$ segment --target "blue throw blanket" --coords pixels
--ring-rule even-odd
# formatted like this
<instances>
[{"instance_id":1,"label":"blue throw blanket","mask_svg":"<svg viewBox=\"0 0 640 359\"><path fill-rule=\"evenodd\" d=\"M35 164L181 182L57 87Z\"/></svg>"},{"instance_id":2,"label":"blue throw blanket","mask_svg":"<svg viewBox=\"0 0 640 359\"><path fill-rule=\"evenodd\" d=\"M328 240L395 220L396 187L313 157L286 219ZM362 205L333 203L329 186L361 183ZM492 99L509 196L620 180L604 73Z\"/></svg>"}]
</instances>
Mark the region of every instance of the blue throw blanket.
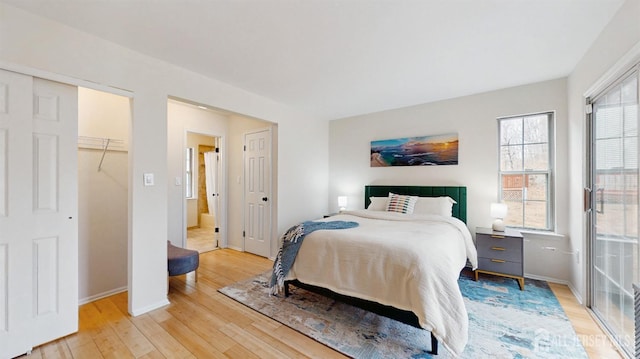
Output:
<instances>
[{"instance_id":1,"label":"blue throw blanket","mask_svg":"<svg viewBox=\"0 0 640 359\"><path fill-rule=\"evenodd\" d=\"M317 230L346 229L356 227L360 224L356 222L348 221L339 221L319 222L307 221L292 227L286 231L282 238L282 244L275 260L273 267L273 272L270 283L270 293L274 295L283 290L285 279L294 262L300 247L305 236Z\"/></svg>"}]
</instances>

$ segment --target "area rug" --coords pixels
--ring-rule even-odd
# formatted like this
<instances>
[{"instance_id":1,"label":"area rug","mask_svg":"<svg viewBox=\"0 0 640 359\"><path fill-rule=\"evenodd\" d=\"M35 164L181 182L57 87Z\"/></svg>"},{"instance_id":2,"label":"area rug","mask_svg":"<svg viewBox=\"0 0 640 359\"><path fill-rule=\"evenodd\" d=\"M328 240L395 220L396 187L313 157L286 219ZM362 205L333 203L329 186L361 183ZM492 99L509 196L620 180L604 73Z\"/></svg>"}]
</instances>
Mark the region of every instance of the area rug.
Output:
<instances>
[{"instance_id":1,"label":"area rug","mask_svg":"<svg viewBox=\"0 0 640 359\"><path fill-rule=\"evenodd\" d=\"M483 276L477 283L467 275L461 275L459 282L469 316L469 341L461 357L468 358L588 358L567 317L555 296L546 282L526 279L525 291L520 291L515 280L499 277ZM221 293L348 356L355 358L446 358L452 357L441 344L437 356L430 355L430 333L396 321L293 286L291 295L286 298L268 295L269 271L253 278L219 289Z\"/></svg>"}]
</instances>

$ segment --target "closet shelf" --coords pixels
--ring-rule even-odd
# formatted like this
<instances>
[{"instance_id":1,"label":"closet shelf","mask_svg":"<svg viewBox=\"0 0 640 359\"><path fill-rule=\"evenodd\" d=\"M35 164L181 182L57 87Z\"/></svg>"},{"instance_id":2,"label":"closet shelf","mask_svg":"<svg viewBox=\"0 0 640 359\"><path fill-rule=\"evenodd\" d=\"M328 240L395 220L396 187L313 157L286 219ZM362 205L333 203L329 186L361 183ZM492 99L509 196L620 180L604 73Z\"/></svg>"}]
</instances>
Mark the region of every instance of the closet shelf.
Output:
<instances>
[{"instance_id":1,"label":"closet shelf","mask_svg":"<svg viewBox=\"0 0 640 359\"><path fill-rule=\"evenodd\" d=\"M78 136L78 147L80 148L104 150L106 146L108 151L122 151L126 152L127 150L124 140L109 138L96 137L82 136Z\"/></svg>"},{"instance_id":2,"label":"closet shelf","mask_svg":"<svg viewBox=\"0 0 640 359\"><path fill-rule=\"evenodd\" d=\"M126 152L127 150L124 140L96 137L82 136L78 136L78 148L91 149L102 150L102 155L98 167L98 171L100 171L105 156L107 151L117 151Z\"/></svg>"}]
</instances>

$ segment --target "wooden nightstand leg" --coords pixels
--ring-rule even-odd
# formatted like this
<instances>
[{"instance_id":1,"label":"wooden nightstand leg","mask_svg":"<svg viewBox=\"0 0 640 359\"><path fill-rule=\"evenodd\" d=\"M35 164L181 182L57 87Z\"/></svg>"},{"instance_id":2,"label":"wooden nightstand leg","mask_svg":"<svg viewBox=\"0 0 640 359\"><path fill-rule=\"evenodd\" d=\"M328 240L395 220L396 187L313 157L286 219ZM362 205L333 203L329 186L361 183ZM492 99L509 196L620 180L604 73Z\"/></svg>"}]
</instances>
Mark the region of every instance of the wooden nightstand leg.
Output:
<instances>
[{"instance_id":1,"label":"wooden nightstand leg","mask_svg":"<svg viewBox=\"0 0 640 359\"><path fill-rule=\"evenodd\" d=\"M478 274L479 276L478 270L475 270L474 273L475 277L475 281L478 281Z\"/></svg>"},{"instance_id":2,"label":"wooden nightstand leg","mask_svg":"<svg viewBox=\"0 0 640 359\"><path fill-rule=\"evenodd\" d=\"M521 291L525 290L524 289L524 278L518 278L518 283Z\"/></svg>"}]
</instances>

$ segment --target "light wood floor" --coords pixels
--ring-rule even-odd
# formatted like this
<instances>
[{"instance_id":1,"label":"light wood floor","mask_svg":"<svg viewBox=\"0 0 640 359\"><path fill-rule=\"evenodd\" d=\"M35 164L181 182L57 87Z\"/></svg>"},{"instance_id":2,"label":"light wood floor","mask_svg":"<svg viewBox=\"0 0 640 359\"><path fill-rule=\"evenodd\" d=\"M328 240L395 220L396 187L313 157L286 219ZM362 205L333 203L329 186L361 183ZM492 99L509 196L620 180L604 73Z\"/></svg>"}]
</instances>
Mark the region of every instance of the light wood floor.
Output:
<instances>
[{"instance_id":1,"label":"light wood floor","mask_svg":"<svg viewBox=\"0 0 640 359\"><path fill-rule=\"evenodd\" d=\"M32 355L26 359L49 358L305 358L346 358L339 353L218 293L217 289L255 275L271 268L272 262L264 258L227 249L222 249L202 254L197 284L192 274L170 278L169 306L133 318L127 314L127 293L119 294L84 305L80 307L80 329L77 333L34 349ZM551 285L571 320L591 358L620 358L583 307L579 306L567 287L560 285Z\"/></svg>"},{"instance_id":2,"label":"light wood floor","mask_svg":"<svg viewBox=\"0 0 640 359\"><path fill-rule=\"evenodd\" d=\"M596 323L585 307L578 304L577 300L569 288L565 285L549 283L552 290L558 299L568 317L571 321L575 331L586 350L590 358L613 359L623 358L615 348L612 343Z\"/></svg>"},{"instance_id":3,"label":"light wood floor","mask_svg":"<svg viewBox=\"0 0 640 359\"><path fill-rule=\"evenodd\" d=\"M218 249L216 239L216 234L213 228L200 227L187 228L187 239L186 248L196 250L200 253L204 253L209 251Z\"/></svg>"}]
</instances>

